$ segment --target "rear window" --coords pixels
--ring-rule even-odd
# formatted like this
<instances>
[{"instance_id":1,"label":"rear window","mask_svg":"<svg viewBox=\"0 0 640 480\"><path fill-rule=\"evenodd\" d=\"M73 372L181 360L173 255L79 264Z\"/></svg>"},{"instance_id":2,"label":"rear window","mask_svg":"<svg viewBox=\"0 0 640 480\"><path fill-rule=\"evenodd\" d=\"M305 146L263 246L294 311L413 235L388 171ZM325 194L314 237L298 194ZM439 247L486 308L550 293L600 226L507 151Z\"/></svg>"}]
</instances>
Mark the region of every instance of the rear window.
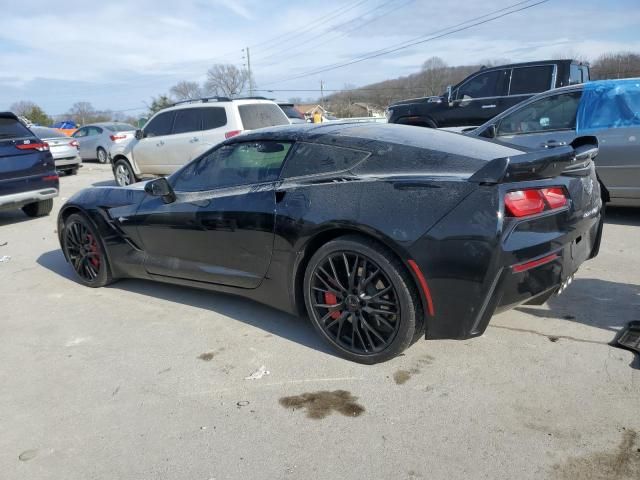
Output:
<instances>
[{"instance_id":1,"label":"rear window","mask_svg":"<svg viewBox=\"0 0 640 480\"><path fill-rule=\"evenodd\" d=\"M289 120L280 107L274 104L245 104L238 107L244 130L250 130L272 126L289 124Z\"/></svg>"},{"instance_id":2,"label":"rear window","mask_svg":"<svg viewBox=\"0 0 640 480\"><path fill-rule=\"evenodd\" d=\"M0 139L12 138L29 137L33 136L29 129L16 119L4 117L0 117Z\"/></svg>"},{"instance_id":3,"label":"rear window","mask_svg":"<svg viewBox=\"0 0 640 480\"><path fill-rule=\"evenodd\" d=\"M119 124L114 124L107 127L109 130L117 132L128 131L133 131L137 128L129 124L123 123L117 123Z\"/></svg>"},{"instance_id":4,"label":"rear window","mask_svg":"<svg viewBox=\"0 0 640 480\"><path fill-rule=\"evenodd\" d=\"M543 92L552 88L551 82L553 73L554 65L546 65L544 66L539 66L514 68L512 74L510 88L510 95L527 94Z\"/></svg>"},{"instance_id":5,"label":"rear window","mask_svg":"<svg viewBox=\"0 0 640 480\"><path fill-rule=\"evenodd\" d=\"M42 139L49 138L64 137L65 135L58 130L50 128L42 127L33 127L31 129L36 136Z\"/></svg>"},{"instance_id":6,"label":"rear window","mask_svg":"<svg viewBox=\"0 0 640 480\"><path fill-rule=\"evenodd\" d=\"M209 130L222 127L227 124L227 118L225 109L220 107L209 107L205 108L201 108L203 125L203 130Z\"/></svg>"},{"instance_id":7,"label":"rear window","mask_svg":"<svg viewBox=\"0 0 640 480\"><path fill-rule=\"evenodd\" d=\"M367 157L370 153L342 147L320 144L314 144L301 142L297 144L294 154L287 161L282 174L283 177L287 178L326 173L343 171L352 168Z\"/></svg>"}]
</instances>

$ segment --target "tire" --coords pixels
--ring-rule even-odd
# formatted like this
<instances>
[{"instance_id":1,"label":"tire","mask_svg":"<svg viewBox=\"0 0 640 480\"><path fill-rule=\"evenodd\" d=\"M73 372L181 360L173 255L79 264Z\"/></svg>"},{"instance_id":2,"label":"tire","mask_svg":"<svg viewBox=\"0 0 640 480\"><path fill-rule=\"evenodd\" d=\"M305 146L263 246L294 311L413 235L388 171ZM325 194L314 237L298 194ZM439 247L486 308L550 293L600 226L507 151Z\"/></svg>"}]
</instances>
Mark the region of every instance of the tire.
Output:
<instances>
[{"instance_id":1,"label":"tire","mask_svg":"<svg viewBox=\"0 0 640 480\"><path fill-rule=\"evenodd\" d=\"M72 214L64 221L64 228L61 235L63 250L65 257L73 269L77 280L85 286L97 288L110 284L113 280L102 240L92 222L84 214Z\"/></svg>"},{"instance_id":2,"label":"tire","mask_svg":"<svg viewBox=\"0 0 640 480\"><path fill-rule=\"evenodd\" d=\"M306 309L310 319L316 330L342 357L362 364L374 364L388 360L402 353L424 330L424 323L420 301L415 285L406 268L393 253L373 240L357 235L349 235L326 243L314 253L306 267L303 284ZM347 264L351 273L347 273Z\"/></svg>"},{"instance_id":3,"label":"tire","mask_svg":"<svg viewBox=\"0 0 640 480\"><path fill-rule=\"evenodd\" d=\"M109 161L107 153L105 149L101 147L98 147L96 153L96 157L97 161L101 164L105 164Z\"/></svg>"},{"instance_id":4,"label":"tire","mask_svg":"<svg viewBox=\"0 0 640 480\"><path fill-rule=\"evenodd\" d=\"M49 199L40 201L28 204L23 206L22 209L25 214L30 217L37 217L49 215L52 210L53 206L53 199Z\"/></svg>"},{"instance_id":5,"label":"tire","mask_svg":"<svg viewBox=\"0 0 640 480\"><path fill-rule=\"evenodd\" d=\"M122 187L135 183L140 180L135 174L131 166L127 160L121 158L116 160L113 166L113 171L115 180L117 184Z\"/></svg>"}]
</instances>

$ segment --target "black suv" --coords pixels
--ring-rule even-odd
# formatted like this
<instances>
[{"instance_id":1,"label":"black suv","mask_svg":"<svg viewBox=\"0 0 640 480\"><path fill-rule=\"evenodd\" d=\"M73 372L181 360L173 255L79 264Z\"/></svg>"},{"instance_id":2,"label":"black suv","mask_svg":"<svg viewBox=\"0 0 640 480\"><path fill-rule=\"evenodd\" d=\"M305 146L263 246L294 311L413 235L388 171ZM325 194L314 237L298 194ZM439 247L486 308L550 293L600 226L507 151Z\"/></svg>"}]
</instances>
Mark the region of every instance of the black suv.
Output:
<instances>
[{"instance_id":1,"label":"black suv","mask_svg":"<svg viewBox=\"0 0 640 480\"><path fill-rule=\"evenodd\" d=\"M59 195L59 179L55 169L55 164L47 143L36 137L12 112L0 112L0 209L16 209L20 208L29 216L33 217L47 215L51 212L53 205L53 198Z\"/></svg>"},{"instance_id":2,"label":"black suv","mask_svg":"<svg viewBox=\"0 0 640 480\"><path fill-rule=\"evenodd\" d=\"M457 85L447 87L447 92L441 96L417 98L396 102L387 108L387 118L389 123L407 124L434 128L443 127L473 126L482 124L496 115L536 94L553 88L586 82L589 78L589 65L573 60L547 60L533 62L513 64L481 69L466 78Z\"/></svg>"}]
</instances>

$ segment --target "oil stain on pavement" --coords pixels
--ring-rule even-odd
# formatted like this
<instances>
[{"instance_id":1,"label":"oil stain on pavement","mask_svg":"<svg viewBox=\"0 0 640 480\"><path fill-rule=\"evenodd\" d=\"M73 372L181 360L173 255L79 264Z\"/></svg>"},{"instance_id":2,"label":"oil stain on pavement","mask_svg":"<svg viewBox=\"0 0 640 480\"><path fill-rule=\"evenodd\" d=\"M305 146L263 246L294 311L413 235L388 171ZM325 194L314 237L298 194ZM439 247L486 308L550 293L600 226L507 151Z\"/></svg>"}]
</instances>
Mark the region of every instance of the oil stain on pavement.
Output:
<instances>
[{"instance_id":1,"label":"oil stain on pavement","mask_svg":"<svg viewBox=\"0 0 640 480\"><path fill-rule=\"evenodd\" d=\"M596 453L579 457L572 457L565 464L553 466L558 478L564 480L575 479L598 480L636 480L640 478L640 449L637 444L638 438L637 432L630 429L623 430L622 440L615 451Z\"/></svg>"},{"instance_id":2,"label":"oil stain on pavement","mask_svg":"<svg viewBox=\"0 0 640 480\"><path fill-rule=\"evenodd\" d=\"M223 348L216 349L218 350L203 353L196 358L203 360L204 361L211 361L213 358L224 350L224 348Z\"/></svg>"},{"instance_id":3,"label":"oil stain on pavement","mask_svg":"<svg viewBox=\"0 0 640 480\"><path fill-rule=\"evenodd\" d=\"M396 384L401 385L405 383L410 379L412 375L420 373L422 368L428 365L432 364L435 358L429 355L424 355L417 360L415 366L407 370L404 369L398 370L393 374L393 379Z\"/></svg>"},{"instance_id":4,"label":"oil stain on pavement","mask_svg":"<svg viewBox=\"0 0 640 480\"><path fill-rule=\"evenodd\" d=\"M334 391L321 391L304 393L296 396L283 397L279 401L280 405L286 408L297 409L307 409L307 418L318 419L322 419L329 415L335 411L345 416L354 417L360 416L365 411L364 407L356 403L357 397L354 397L350 392L342 390L336 390Z\"/></svg>"}]
</instances>

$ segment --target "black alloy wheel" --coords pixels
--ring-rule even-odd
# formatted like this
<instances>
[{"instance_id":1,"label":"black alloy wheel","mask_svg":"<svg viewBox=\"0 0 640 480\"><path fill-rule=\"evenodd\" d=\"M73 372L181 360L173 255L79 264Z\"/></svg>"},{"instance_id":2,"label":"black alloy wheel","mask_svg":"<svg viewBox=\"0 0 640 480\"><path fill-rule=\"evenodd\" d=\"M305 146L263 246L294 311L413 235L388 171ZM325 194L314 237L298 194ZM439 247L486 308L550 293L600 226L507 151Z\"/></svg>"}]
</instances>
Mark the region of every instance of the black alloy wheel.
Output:
<instances>
[{"instance_id":1,"label":"black alloy wheel","mask_svg":"<svg viewBox=\"0 0 640 480\"><path fill-rule=\"evenodd\" d=\"M79 214L72 214L65 222L63 234L64 253L80 281L87 286L99 287L111 282L111 278L107 262L102 245L97 233L89 221Z\"/></svg>"},{"instance_id":2,"label":"black alloy wheel","mask_svg":"<svg viewBox=\"0 0 640 480\"><path fill-rule=\"evenodd\" d=\"M314 325L330 343L345 357L364 363L376 363L393 357L409 346L414 337L416 326L416 313L417 297L406 272L397 259L379 245L357 237L345 237L333 241L320 248L310 261L305 277L305 299L310 316ZM350 239L359 238L357 242Z\"/></svg>"}]
</instances>

